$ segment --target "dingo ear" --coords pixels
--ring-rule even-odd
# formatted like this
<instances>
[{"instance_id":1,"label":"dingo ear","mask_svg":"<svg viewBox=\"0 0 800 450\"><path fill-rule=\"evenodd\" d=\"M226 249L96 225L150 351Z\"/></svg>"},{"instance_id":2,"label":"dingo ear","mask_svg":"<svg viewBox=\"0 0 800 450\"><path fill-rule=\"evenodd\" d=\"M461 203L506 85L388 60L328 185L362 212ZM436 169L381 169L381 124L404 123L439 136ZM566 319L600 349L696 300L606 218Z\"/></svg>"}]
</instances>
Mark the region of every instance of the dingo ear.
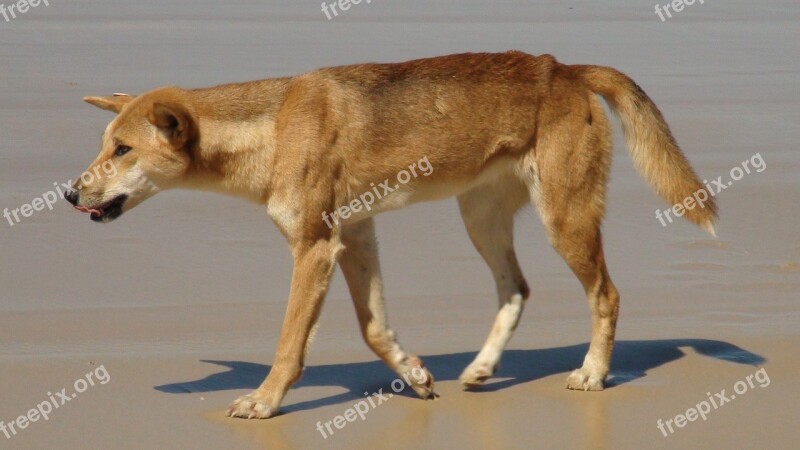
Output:
<instances>
[{"instance_id":1,"label":"dingo ear","mask_svg":"<svg viewBox=\"0 0 800 450\"><path fill-rule=\"evenodd\" d=\"M182 149L188 142L194 138L196 127L194 119L188 109L180 104L172 103L155 103L151 111L148 115L149 122L161 130L173 146L177 149Z\"/></svg>"},{"instance_id":2,"label":"dingo ear","mask_svg":"<svg viewBox=\"0 0 800 450\"><path fill-rule=\"evenodd\" d=\"M111 111L117 113L119 113L126 104L132 101L136 97L125 94L118 94L116 93L111 96L90 96L82 98L84 101L105 110Z\"/></svg>"}]
</instances>

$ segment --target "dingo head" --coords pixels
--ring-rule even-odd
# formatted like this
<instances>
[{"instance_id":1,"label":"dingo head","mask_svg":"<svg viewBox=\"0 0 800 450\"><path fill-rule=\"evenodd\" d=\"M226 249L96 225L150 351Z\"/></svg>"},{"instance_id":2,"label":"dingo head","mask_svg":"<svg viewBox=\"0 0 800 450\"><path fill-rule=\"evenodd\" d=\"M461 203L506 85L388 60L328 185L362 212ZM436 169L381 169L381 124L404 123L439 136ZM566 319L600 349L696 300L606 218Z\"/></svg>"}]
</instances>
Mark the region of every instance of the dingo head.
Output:
<instances>
[{"instance_id":1,"label":"dingo head","mask_svg":"<svg viewBox=\"0 0 800 450\"><path fill-rule=\"evenodd\" d=\"M110 222L158 192L176 186L190 168L190 150L198 138L196 119L183 99L182 91L176 88L164 88L137 97L121 94L105 97L85 97L85 101L100 108L117 113L117 117L108 125L103 135L100 153L84 174L72 186L74 190L65 196L79 211L90 213L91 220L99 222Z\"/></svg>"}]
</instances>

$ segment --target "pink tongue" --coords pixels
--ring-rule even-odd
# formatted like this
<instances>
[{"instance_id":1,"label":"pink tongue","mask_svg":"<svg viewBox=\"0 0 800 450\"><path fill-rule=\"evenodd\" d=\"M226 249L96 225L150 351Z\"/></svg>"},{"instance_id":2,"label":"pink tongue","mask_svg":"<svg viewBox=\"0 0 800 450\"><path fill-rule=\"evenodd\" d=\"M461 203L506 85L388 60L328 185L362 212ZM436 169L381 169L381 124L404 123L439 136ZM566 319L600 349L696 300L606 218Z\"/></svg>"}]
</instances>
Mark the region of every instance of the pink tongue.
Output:
<instances>
[{"instance_id":1,"label":"pink tongue","mask_svg":"<svg viewBox=\"0 0 800 450\"><path fill-rule=\"evenodd\" d=\"M90 214L99 216L103 214L102 213L101 211L97 209L89 208L81 206L74 206L74 208L82 212L86 213L90 213Z\"/></svg>"}]
</instances>

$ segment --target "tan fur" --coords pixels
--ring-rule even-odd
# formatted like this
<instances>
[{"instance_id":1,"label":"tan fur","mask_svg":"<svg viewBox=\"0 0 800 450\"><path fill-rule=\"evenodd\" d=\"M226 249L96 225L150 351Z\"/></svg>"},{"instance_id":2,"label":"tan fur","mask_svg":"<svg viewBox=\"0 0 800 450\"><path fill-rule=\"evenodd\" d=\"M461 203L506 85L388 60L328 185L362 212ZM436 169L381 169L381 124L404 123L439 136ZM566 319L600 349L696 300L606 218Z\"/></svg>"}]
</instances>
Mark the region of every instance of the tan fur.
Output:
<instances>
[{"instance_id":1,"label":"tan fur","mask_svg":"<svg viewBox=\"0 0 800 450\"><path fill-rule=\"evenodd\" d=\"M122 198L120 214L162 190L182 187L219 191L262 203L289 243L295 263L286 315L273 368L260 388L230 405L230 416L266 418L276 414L287 389L300 377L307 347L336 263L340 264L352 295L364 339L372 350L401 376L422 365L419 358L404 351L388 326L372 215L418 202L456 195L470 238L495 275L500 309L485 346L460 378L467 387L477 386L494 374L502 351L517 324L529 292L513 248L513 213L533 200L552 244L581 281L592 311L592 340L583 365L566 379L569 389L600 390L608 373L620 299L605 267L600 230L612 150L609 124L596 94L603 96L622 120L629 149L644 178L670 203L677 203L702 187L654 104L632 80L611 68L561 65L550 55L535 57L517 51L500 54L462 54L391 64L368 64L322 69L301 76L199 89L161 88L139 96L87 97L88 102L118 114L104 133L101 153L89 169L111 159L118 168L117 175L101 177L87 187L78 182L71 201L81 208L98 210L95 220L110 221L117 216L108 212ZM419 177L329 229L321 216L343 206L425 157L434 168L430 176ZM716 207L712 204L686 212L688 219L712 231ZM433 377L412 385L422 398L433 398ZM114 155L120 145L133 148L121 156Z\"/></svg>"}]
</instances>

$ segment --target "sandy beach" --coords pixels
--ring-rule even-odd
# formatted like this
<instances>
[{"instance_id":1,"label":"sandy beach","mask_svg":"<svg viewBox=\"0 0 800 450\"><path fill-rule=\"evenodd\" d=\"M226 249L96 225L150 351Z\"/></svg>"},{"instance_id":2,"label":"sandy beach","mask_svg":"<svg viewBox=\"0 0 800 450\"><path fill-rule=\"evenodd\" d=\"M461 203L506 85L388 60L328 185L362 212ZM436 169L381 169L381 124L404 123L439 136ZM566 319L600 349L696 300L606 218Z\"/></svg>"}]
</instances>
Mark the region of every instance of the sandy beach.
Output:
<instances>
[{"instance_id":1,"label":"sandy beach","mask_svg":"<svg viewBox=\"0 0 800 450\"><path fill-rule=\"evenodd\" d=\"M112 115L81 102L83 96L143 92L162 85L193 87L299 74L319 67L364 62L390 62L459 52L520 50L533 54L553 53L563 63L611 65L633 77L660 107L684 151L702 179L723 179L717 240L685 221L661 222L654 211L668 208L635 172L615 119L615 144L604 236L607 265L621 296L621 313L608 388L600 393L565 390L565 377L582 362L590 335L590 317L581 285L549 244L532 207L518 217L515 235L517 254L533 294L497 373L479 392L464 392L457 378L483 344L497 309L493 276L469 241L453 198L388 213L376 217L389 318L404 347L422 357L436 379L437 401L423 401L404 390L331 434L317 429L379 390L389 393L396 376L363 344L342 273L336 272L303 379L288 393L279 416L255 422L224 417L229 402L258 386L272 364L289 289L292 261L284 239L259 205L212 194L186 191L164 192L108 226L94 224L62 200L19 220L0 218L0 448L271 448L446 448L451 449L606 448L793 448L798 443L800 312L800 208L800 89L800 3L786 0L760 5L740 0L696 2L662 21L650 1L519 2L364 1L328 19L318 1L147 2L50 0L0 23L0 209L21 208L80 174L98 153L101 135ZM737 176L745 160L761 169ZM43 418L39 404L58 404Z\"/></svg>"}]
</instances>

